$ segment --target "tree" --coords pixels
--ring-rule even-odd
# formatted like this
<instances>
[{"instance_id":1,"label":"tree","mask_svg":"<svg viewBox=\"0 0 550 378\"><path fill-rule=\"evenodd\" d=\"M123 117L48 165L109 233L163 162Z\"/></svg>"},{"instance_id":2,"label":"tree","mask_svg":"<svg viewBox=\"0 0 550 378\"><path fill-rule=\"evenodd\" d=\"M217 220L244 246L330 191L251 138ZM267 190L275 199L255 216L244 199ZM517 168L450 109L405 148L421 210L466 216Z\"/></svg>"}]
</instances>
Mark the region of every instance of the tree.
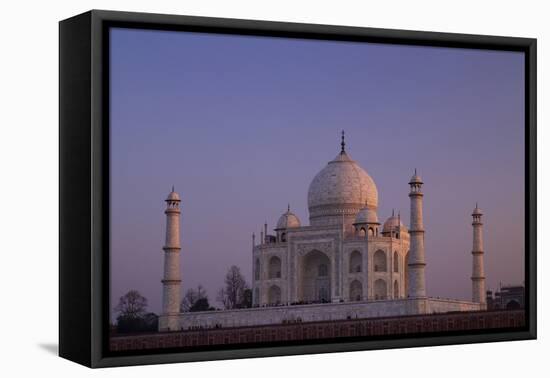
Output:
<instances>
[{"instance_id":1,"label":"tree","mask_svg":"<svg viewBox=\"0 0 550 378\"><path fill-rule=\"evenodd\" d=\"M136 318L131 318L120 316L117 318L117 322L116 331L119 333L127 333L150 332L158 332L158 316L154 313L145 313L142 317Z\"/></svg>"},{"instance_id":2,"label":"tree","mask_svg":"<svg viewBox=\"0 0 550 378\"><path fill-rule=\"evenodd\" d=\"M137 290L131 290L123 296L121 296L119 300L119 304L114 309L119 313L119 317L130 319L141 318L145 313L147 306L147 299L140 294Z\"/></svg>"},{"instance_id":3,"label":"tree","mask_svg":"<svg viewBox=\"0 0 550 378\"><path fill-rule=\"evenodd\" d=\"M180 305L180 310L183 312L189 312L200 299L206 299L208 304L207 295L205 289L199 284L196 290L192 288L188 289Z\"/></svg>"},{"instance_id":4,"label":"tree","mask_svg":"<svg viewBox=\"0 0 550 378\"><path fill-rule=\"evenodd\" d=\"M224 282L225 286L220 289L217 299L222 303L225 309L241 308L246 303L245 298L245 292L248 288L248 286L238 267L234 265L231 266L226 274Z\"/></svg>"},{"instance_id":5,"label":"tree","mask_svg":"<svg viewBox=\"0 0 550 378\"><path fill-rule=\"evenodd\" d=\"M142 331L153 332L157 332L158 330L158 320L159 316L157 314L153 313L148 313L143 316L142 323Z\"/></svg>"},{"instance_id":6,"label":"tree","mask_svg":"<svg viewBox=\"0 0 550 378\"><path fill-rule=\"evenodd\" d=\"M156 331L158 328L158 316L153 313L146 313L147 303L147 299L140 294L137 290L131 290L120 298L118 305L114 308L118 313L116 329L118 333L141 332L147 332Z\"/></svg>"},{"instance_id":7,"label":"tree","mask_svg":"<svg viewBox=\"0 0 550 378\"><path fill-rule=\"evenodd\" d=\"M252 290L248 287L247 286L243 292L243 297L241 302L240 305L241 308L251 308L252 306Z\"/></svg>"},{"instance_id":8,"label":"tree","mask_svg":"<svg viewBox=\"0 0 550 378\"><path fill-rule=\"evenodd\" d=\"M214 308L210 306L207 296L202 298L198 299L189 310L190 312L205 311L212 311L215 309Z\"/></svg>"}]
</instances>

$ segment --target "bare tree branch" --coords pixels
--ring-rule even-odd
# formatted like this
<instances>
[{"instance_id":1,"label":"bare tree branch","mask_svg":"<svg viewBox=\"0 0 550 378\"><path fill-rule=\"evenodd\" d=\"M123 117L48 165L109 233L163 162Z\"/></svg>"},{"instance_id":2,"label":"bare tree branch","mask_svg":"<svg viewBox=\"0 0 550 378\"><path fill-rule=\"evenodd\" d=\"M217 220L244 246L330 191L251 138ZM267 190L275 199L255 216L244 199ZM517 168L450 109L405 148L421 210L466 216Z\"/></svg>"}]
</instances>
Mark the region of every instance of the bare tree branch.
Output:
<instances>
[{"instance_id":1,"label":"bare tree branch","mask_svg":"<svg viewBox=\"0 0 550 378\"><path fill-rule=\"evenodd\" d=\"M118 304L114 309L119 313L119 317L132 318L138 318L142 317L145 313L148 304L147 299L140 294L137 290L131 290L120 298Z\"/></svg>"},{"instance_id":2,"label":"bare tree branch","mask_svg":"<svg viewBox=\"0 0 550 378\"><path fill-rule=\"evenodd\" d=\"M189 312L192 307L201 299L207 299L207 295L206 291L203 286L199 284L196 290L192 288L188 289L181 302L180 307L181 312Z\"/></svg>"},{"instance_id":3,"label":"bare tree branch","mask_svg":"<svg viewBox=\"0 0 550 378\"><path fill-rule=\"evenodd\" d=\"M217 300L223 304L224 308L229 309L241 307L245 301L245 291L248 287L248 286L238 267L234 265L231 266L226 274L224 281L225 285L218 293Z\"/></svg>"}]
</instances>

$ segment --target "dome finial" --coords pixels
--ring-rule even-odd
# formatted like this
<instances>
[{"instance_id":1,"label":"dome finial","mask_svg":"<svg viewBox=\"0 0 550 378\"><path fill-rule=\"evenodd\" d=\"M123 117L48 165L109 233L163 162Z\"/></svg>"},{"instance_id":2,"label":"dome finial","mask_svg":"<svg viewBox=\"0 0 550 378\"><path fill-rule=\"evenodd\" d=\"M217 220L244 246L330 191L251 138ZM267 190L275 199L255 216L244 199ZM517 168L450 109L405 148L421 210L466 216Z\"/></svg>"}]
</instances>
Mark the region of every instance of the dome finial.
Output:
<instances>
[{"instance_id":1,"label":"dome finial","mask_svg":"<svg viewBox=\"0 0 550 378\"><path fill-rule=\"evenodd\" d=\"M288 202L287 211L288 212L290 212L290 205Z\"/></svg>"},{"instance_id":2,"label":"dome finial","mask_svg":"<svg viewBox=\"0 0 550 378\"><path fill-rule=\"evenodd\" d=\"M392 217L396 216L395 215L395 209L392 208Z\"/></svg>"},{"instance_id":3,"label":"dome finial","mask_svg":"<svg viewBox=\"0 0 550 378\"><path fill-rule=\"evenodd\" d=\"M345 132L346 131L342 130L341 135L341 154L344 154L345 152Z\"/></svg>"}]
</instances>

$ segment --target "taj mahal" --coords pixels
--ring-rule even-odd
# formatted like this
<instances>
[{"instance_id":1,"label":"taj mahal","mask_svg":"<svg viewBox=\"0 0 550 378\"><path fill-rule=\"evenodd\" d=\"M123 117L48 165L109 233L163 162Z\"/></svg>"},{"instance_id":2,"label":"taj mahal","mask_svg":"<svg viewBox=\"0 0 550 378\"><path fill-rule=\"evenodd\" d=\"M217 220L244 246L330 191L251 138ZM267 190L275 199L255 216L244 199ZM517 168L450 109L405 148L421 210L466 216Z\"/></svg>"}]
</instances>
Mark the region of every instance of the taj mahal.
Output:
<instances>
[{"instance_id":1,"label":"taj mahal","mask_svg":"<svg viewBox=\"0 0 550 378\"><path fill-rule=\"evenodd\" d=\"M484 310L486 310L481 211L476 204L472 214L473 239L472 256L472 300L468 301L430 297L426 292L425 275L427 264L425 257L423 214L423 180L415 170L409 181L410 217L408 227L403 223L400 214L393 214L382 223L378 217L378 192L374 179L347 153L344 135L342 131L340 151L311 181L308 191L309 224L305 225L288 207L278 220L272 234L265 223L257 241L256 235L252 235L251 265L252 275L252 308L198 312L180 312L181 288L180 265L180 197L173 189L166 199L166 238L164 248L163 307L159 322L159 331L176 331L199 327L232 327L318 321Z\"/></svg>"}]
</instances>

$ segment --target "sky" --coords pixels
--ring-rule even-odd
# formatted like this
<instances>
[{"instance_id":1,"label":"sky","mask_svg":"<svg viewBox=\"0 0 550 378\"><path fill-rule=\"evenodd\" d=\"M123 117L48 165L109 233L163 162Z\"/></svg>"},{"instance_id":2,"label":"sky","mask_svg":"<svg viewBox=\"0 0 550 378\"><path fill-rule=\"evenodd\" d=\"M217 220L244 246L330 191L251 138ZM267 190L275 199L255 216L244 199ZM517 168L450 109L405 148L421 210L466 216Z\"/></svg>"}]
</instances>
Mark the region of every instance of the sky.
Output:
<instances>
[{"instance_id":1,"label":"sky","mask_svg":"<svg viewBox=\"0 0 550 378\"><path fill-rule=\"evenodd\" d=\"M483 211L487 289L498 289L500 284L524 284L524 53L482 50L378 44L127 29L112 29L111 34L110 88L111 214L111 302L114 308L120 296L135 288L148 299L150 312L161 312L165 200L173 184L181 197L181 257L182 293L202 283L213 303L229 266L238 265L249 283L251 278L252 233L259 235L265 221L271 231L288 204L304 225L308 225L307 192L312 178L339 153L341 129L346 131L346 150L374 179L379 193L378 217L383 222L396 208L407 226L409 222L408 182L415 168L423 179L427 293L431 296L471 299L472 233L471 214L476 202Z\"/></svg>"}]
</instances>

